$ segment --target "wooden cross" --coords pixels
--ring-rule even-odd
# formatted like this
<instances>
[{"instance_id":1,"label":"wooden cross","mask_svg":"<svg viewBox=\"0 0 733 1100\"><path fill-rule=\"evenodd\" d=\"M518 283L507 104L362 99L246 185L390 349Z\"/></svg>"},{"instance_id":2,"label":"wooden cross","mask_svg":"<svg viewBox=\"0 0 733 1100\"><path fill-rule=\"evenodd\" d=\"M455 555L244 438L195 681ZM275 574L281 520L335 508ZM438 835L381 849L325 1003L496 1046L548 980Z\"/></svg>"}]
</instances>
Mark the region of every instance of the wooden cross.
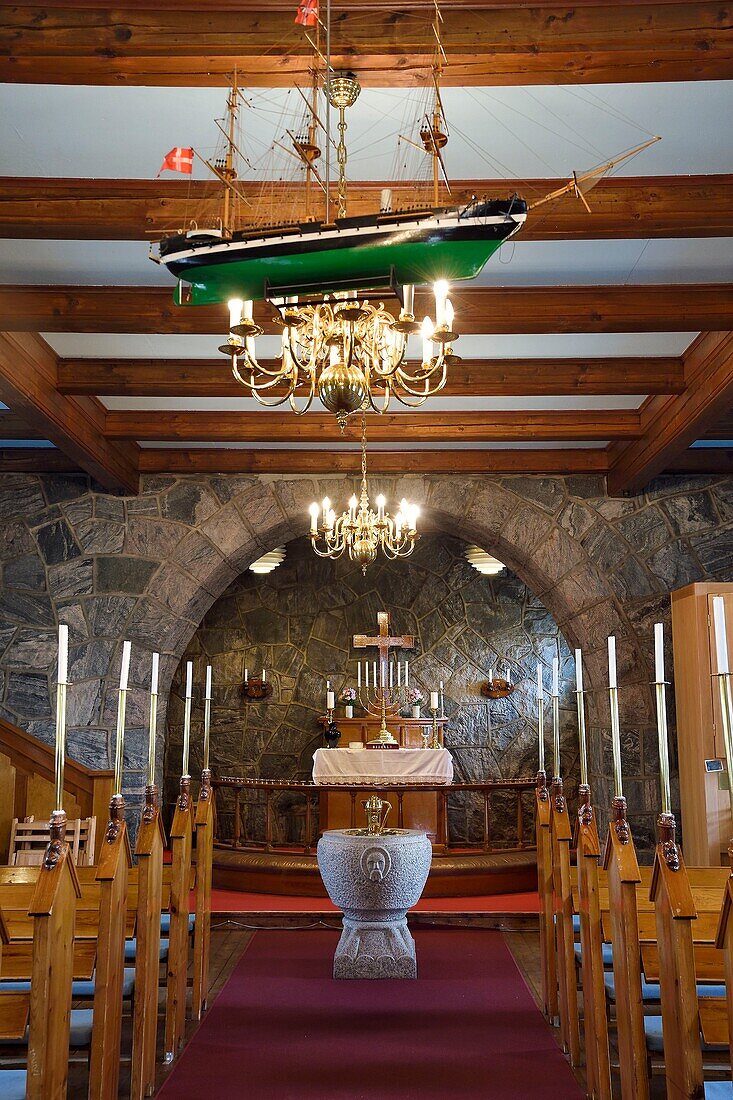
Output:
<instances>
[{"instance_id":1,"label":"wooden cross","mask_svg":"<svg viewBox=\"0 0 733 1100\"><path fill-rule=\"evenodd\" d=\"M370 637L363 635L353 635L353 644L355 648L377 647L379 651L380 679L380 685L386 688L388 680L388 661L390 648L415 649L415 637L410 635L401 636L389 636L389 613L381 610L377 615L379 634L375 637Z\"/></svg>"}]
</instances>

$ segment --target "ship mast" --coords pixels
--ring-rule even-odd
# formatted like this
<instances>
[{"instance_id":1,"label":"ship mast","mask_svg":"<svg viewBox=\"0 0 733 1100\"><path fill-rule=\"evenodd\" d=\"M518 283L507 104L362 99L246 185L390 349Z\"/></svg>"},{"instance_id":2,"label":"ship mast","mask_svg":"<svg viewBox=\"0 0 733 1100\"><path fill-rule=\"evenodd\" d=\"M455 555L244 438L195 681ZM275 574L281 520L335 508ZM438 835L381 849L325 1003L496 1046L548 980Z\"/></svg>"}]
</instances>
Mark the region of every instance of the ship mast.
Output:
<instances>
[{"instance_id":1,"label":"ship mast","mask_svg":"<svg viewBox=\"0 0 733 1100\"><path fill-rule=\"evenodd\" d=\"M235 131L237 114L238 96L237 73L235 69L227 103L227 141L224 162L220 169L221 173L230 184L236 177L236 171L234 165ZM229 185L224 188L223 204L222 229L225 236L231 236L233 229L232 204L232 189Z\"/></svg>"},{"instance_id":2,"label":"ship mast","mask_svg":"<svg viewBox=\"0 0 733 1100\"><path fill-rule=\"evenodd\" d=\"M444 124L444 115L440 90L440 86L446 60L441 38L441 26L442 19L437 0L434 1L434 17L432 27L435 43L435 55L432 67L432 75L434 94L432 112L430 116L426 115L420 131L420 136L424 150L432 159L433 195L433 205L438 207L440 198L439 194L441 175L447 181L441 150L447 143L448 137L442 128Z\"/></svg>"}]
</instances>

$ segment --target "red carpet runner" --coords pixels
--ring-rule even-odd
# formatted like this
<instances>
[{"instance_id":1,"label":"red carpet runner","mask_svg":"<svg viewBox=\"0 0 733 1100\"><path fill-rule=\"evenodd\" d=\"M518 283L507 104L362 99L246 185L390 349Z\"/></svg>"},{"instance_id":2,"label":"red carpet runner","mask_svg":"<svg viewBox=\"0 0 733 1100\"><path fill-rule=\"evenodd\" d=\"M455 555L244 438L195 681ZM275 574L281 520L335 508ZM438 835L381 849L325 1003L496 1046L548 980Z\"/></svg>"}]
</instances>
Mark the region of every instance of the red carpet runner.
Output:
<instances>
[{"instance_id":1,"label":"red carpet runner","mask_svg":"<svg viewBox=\"0 0 733 1100\"><path fill-rule=\"evenodd\" d=\"M159 1094L169 1100L266 1100L466 1100L473 1097L494 1100L581 1100L583 1096L498 932L418 929L415 934L419 976L418 981L333 981L330 974L337 935L328 931L258 932Z\"/></svg>"}]
</instances>

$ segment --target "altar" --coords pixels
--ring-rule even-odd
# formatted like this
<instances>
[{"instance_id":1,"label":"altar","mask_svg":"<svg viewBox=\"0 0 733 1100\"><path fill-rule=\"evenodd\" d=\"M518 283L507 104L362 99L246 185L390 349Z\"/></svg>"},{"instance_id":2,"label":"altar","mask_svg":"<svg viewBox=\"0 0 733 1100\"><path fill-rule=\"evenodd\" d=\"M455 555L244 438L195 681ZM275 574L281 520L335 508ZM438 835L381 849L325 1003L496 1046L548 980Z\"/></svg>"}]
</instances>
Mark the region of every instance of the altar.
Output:
<instances>
[{"instance_id":1,"label":"altar","mask_svg":"<svg viewBox=\"0 0 733 1100\"><path fill-rule=\"evenodd\" d=\"M435 848L444 849L446 840L445 801L436 790L415 790L420 786L432 787L450 785L453 777L453 762L450 752L443 748L436 749L414 748L386 749L346 748L342 749L318 749L313 755L313 783L323 788L319 795L320 831L362 826L364 815L361 803L378 787L381 796L393 805L387 824L392 827L425 830ZM350 790L338 790L347 785Z\"/></svg>"}]
</instances>

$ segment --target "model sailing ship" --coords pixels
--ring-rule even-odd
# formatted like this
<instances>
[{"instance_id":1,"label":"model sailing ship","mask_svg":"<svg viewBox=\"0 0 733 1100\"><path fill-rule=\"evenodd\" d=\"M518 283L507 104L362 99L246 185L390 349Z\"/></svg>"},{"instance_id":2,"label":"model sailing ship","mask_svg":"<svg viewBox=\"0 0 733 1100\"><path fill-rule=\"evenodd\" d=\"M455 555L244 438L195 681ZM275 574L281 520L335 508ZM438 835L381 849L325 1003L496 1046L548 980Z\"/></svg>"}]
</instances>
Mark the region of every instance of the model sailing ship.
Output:
<instances>
[{"instance_id":1,"label":"model sailing ship","mask_svg":"<svg viewBox=\"0 0 733 1100\"><path fill-rule=\"evenodd\" d=\"M390 191L383 191L381 209L372 215L349 217L346 212L344 111L357 97L360 88L353 73L330 73L329 63L312 40L316 62L320 58L326 70L321 86L329 105L339 110L338 185L338 215L331 220L328 170L324 181L317 170L319 129L325 133L328 169L331 138L328 123L322 124L317 111L318 67L315 63L311 100L303 96L310 110L307 132L299 136L289 131L293 153L300 161L305 174L306 208L312 205L310 194L315 183L325 192L325 215L261 228L237 229L233 215L239 153L235 140L239 95L235 80L228 99L225 154L218 163L204 162L224 185L222 222L215 229L190 228L160 240L159 259L186 288L178 297L179 304L197 304L282 297L312 292L327 293L431 283L439 279L453 281L474 279L501 244L520 230L527 215L527 202L515 195L502 200L474 199L462 205L440 205L440 181L445 172L442 150L448 139L440 92L440 80L444 59L440 37L440 14L436 6L434 26L436 56L433 66L433 104L422 120L419 135L424 153L433 163L433 202L416 208L392 211Z\"/></svg>"}]
</instances>

